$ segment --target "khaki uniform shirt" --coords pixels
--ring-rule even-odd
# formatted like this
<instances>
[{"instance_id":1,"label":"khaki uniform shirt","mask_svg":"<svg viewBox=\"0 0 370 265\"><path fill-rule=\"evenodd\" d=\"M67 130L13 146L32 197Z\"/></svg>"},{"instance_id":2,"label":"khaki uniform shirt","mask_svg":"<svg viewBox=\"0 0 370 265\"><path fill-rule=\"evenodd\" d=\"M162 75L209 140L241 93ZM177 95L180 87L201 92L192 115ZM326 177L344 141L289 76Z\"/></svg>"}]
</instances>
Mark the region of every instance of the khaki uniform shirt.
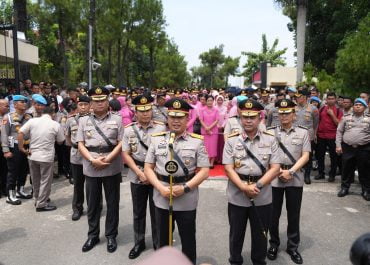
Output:
<instances>
[{"instance_id":1,"label":"khaki uniform shirt","mask_svg":"<svg viewBox=\"0 0 370 265\"><path fill-rule=\"evenodd\" d=\"M280 125L280 122L278 110L276 107L273 107L268 113L266 120L266 126L268 127L272 126L276 126Z\"/></svg>"},{"instance_id":2,"label":"khaki uniform shirt","mask_svg":"<svg viewBox=\"0 0 370 265\"><path fill-rule=\"evenodd\" d=\"M341 149L341 143L343 142L349 145L356 147L360 145L370 144L370 114L364 114L360 116L357 116L353 114L348 114L343 117L338 126L336 136L336 147Z\"/></svg>"},{"instance_id":3,"label":"khaki uniform shirt","mask_svg":"<svg viewBox=\"0 0 370 265\"><path fill-rule=\"evenodd\" d=\"M276 138L283 144L297 162L301 157L304 152L311 152L311 145L309 137L308 130L302 127L298 127L294 126L288 131L284 130L281 126L278 126L268 129L272 130ZM304 174L302 170L296 172L297 176L294 176L291 180L287 182L283 182L278 178L274 179L271 184L274 187L284 188L285 187L302 187L304 184ZM279 146L280 158L281 164L285 165L289 165L293 166L295 164L286 154Z\"/></svg>"},{"instance_id":4,"label":"khaki uniform shirt","mask_svg":"<svg viewBox=\"0 0 370 265\"><path fill-rule=\"evenodd\" d=\"M113 145L117 145L121 141L123 134L122 120L120 116L108 112L105 118L99 119L93 115L84 116L79 119L79 124L76 138L76 142L84 142L85 147L104 147L109 146L104 139L96 130L93 124L91 119L94 119L97 125L104 134L110 141ZM121 173L121 163L122 165L121 154L112 161L110 165L102 170L95 170L89 161L83 158L83 171L84 175L91 177L103 177L112 176ZM105 153L89 152L95 158L109 154Z\"/></svg>"},{"instance_id":5,"label":"khaki uniform shirt","mask_svg":"<svg viewBox=\"0 0 370 265\"><path fill-rule=\"evenodd\" d=\"M226 124L224 130L224 135L228 135L234 133L241 133L243 130L243 128L241 124L240 118L238 116L234 116L227 119Z\"/></svg>"},{"instance_id":6,"label":"khaki uniform shirt","mask_svg":"<svg viewBox=\"0 0 370 265\"><path fill-rule=\"evenodd\" d=\"M70 153L70 161L72 164L81 165L83 164L83 159L78 149L77 144L78 146L77 138L78 124L81 117L79 114L78 114L67 118L67 120L65 126L65 135L71 138L71 145L72 145Z\"/></svg>"},{"instance_id":7,"label":"khaki uniform shirt","mask_svg":"<svg viewBox=\"0 0 370 265\"><path fill-rule=\"evenodd\" d=\"M309 104L304 105L306 106L300 107L298 104L296 107L296 118L295 125L301 125L307 128L309 132L310 140L310 141L314 141L316 131L317 131L319 119L319 113L317 108L316 107Z\"/></svg>"},{"instance_id":8,"label":"khaki uniform shirt","mask_svg":"<svg viewBox=\"0 0 370 265\"><path fill-rule=\"evenodd\" d=\"M2 149L4 153L9 152L10 148L14 148L14 144L18 144L18 139L17 141L18 133L18 132L22 125L23 125L29 120L32 118L29 114L20 115L15 112L14 112L6 114L3 118L1 128L1 139ZM28 136L23 139L28 140Z\"/></svg>"},{"instance_id":9,"label":"khaki uniform shirt","mask_svg":"<svg viewBox=\"0 0 370 265\"><path fill-rule=\"evenodd\" d=\"M61 125L63 129L64 130L65 130L66 120L67 122L68 115L67 111L63 110L64 111L59 110L56 114L55 117L55 121L61 124Z\"/></svg>"},{"instance_id":10,"label":"khaki uniform shirt","mask_svg":"<svg viewBox=\"0 0 370 265\"><path fill-rule=\"evenodd\" d=\"M166 126L162 123L154 121L150 123L146 130L138 123L132 123L126 126L125 127L122 143L122 151L129 151L132 158L141 162L144 162L148 150L144 148L136 134L134 130L134 126L137 131L141 141L149 147L151 138L150 135L154 133L163 132L166 130ZM132 183L139 184L140 180L133 170L129 169L128 173L128 177ZM136 165L142 170L143 172L143 168L139 165Z\"/></svg>"},{"instance_id":11,"label":"khaki uniform shirt","mask_svg":"<svg viewBox=\"0 0 370 265\"><path fill-rule=\"evenodd\" d=\"M162 122L162 123L166 124L167 122L167 107L163 106L153 105L153 120Z\"/></svg>"},{"instance_id":12,"label":"khaki uniform shirt","mask_svg":"<svg viewBox=\"0 0 370 265\"><path fill-rule=\"evenodd\" d=\"M264 166L268 170L270 164L281 164L279 155L277 142L273 134L266 132L258 131L254 139L249 139L246 134L238 134L230 135L225 144L223 155L223 164L228 165L230 164L234 166L235 171L239 174L255 176L261 176L262 174L261 170L253 160L247 154L242 143L239 141L244 141L249 149ZM250 200L233 182L229 180L227 190L228 202L234 205L245 207L249 207L252 206ZM256 206L267 205L272 203L272 192L271 185L265 185L258 196L254 200Z\"/></svg>"},{"instance_id":13,"label":"khaki uniform shirt","mask_svg":"<svg viewBox=\"0 0 370 265\"><path fill-rule=\"evenodd\" d=\"M65 139L64 133L59 123L52 120L51 116L47 114L43 114L41 117L30 119L30 121L23 125L20 130L24 135L30 138L30 150L31 154L28 158L31 160L41 162L47 162L51 163L54 162L55 148L54 149L55 142L62 143Z\"/></svg>"},{"instance_id":14,"label":"khaki uniform shirt","mask_svg":"<svg viewBox=\"0 0 370 265\"><path fill-rule=\"evenodd\" d=\"M200 135L184 133L182 136L178 137L174 142L174 150L179 156L189 171L189 175L194 173L197 168L206 168L210 167L208 155L203 142L203 139ZM165 169L165 165L170 159L169 145L168 143L170 136L170 132L165 132L152 137L151 142L145 161L147 163L155 164L154 171L162 175L168 175ZM173 209L176 211L190 211L196 209L198 202L199 193L198 187L173 200ZM168 209L169 205L169 200L161 195L158 190L154 189L153 194L153 199L157 208ZM180 165L179 166L179 170L172 176L183 176L185 175ZM169 186L168 182L162 182L164 185Z\"/></svg>"}]
</instances>

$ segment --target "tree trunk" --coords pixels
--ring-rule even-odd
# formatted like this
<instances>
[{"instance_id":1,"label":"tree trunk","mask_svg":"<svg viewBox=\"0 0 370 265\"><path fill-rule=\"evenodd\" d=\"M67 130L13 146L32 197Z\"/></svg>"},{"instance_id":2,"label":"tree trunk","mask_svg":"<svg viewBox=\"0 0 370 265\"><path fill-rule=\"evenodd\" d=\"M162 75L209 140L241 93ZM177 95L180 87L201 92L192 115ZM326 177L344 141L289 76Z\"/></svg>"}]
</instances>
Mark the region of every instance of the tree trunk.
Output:
<instances>
[{"instance_id":1,"label":"tree trunk","mask_svg":"<svg viewBox=\"0 0 370 265\"><path fill-rule=\"evenodd\" d=\"M122 74L121 57L122 51L121 46L121 42L122 42L121 38L118 38L117 43L117 78L116 78L118 85L121 85L122 83Z\"/></svg>"},{"instance_id":2,"label":"tree trunk","mask_svg":"<svg viewBox=\"0 0 370 265\"><path fill-rule=\"evenodd\" d=\"M62 11L63 10L58 10L58 27L59 41L60 51L63 59L63 84L64 86L68 86L68 59L66 54L66 50L64 34L63 27L63 21L64 15Z\"/></svg>"},{"instance_id":3,"label":"tree trunk","mask_svg":"<svg viewBox=\"0 0 370 265\"><path fill-rule=\"evenodd\" d=\"M108 78L107 83L110 84L111 82L112 65L112 44L113 43L109 42L108 53Z\"/></svg>"},{"instance_id":4,"label":"tree trunk","mask_svg":"<svg viewBox=\"0 0 370 265\"><path fill-rule=\"evenodd\" d=\"M149 89L151 90L153 89L154 69L154 48L152 45L149 49L150 63L150 72L149 85Z\"/></svg>"},{"instance_id":5,"label":"tree trunk","mask_svg":"<svg viewBox=\"0 0 370 265\"><path fill-rule=\"evenodd\" d=\"M302 82L303 74L304 60L305 42L306 20L307 11L307 7L306 0L298 0L297 3L297 11L298 9L297 16L297 83Z\"/></svg>"},{"instance_id":6,"label":"tree trunk","mask_svg":"<svg viewBox=\"0 0 370 265\"><path fill-rule=\"evenodd\" d=\"M88 0L90 1L89 10L89 22L88 24L92 26L93 30L93 34L94 36L95 22L95 0ZM86 38L86 54L85 59L86 57L86 63L85 72L86 80L88 80L89 76L89 29L87 26L86 33L87 31Z\"/></svg>"},{"instance_id":7,"label":"tree trunk","mask_svg":"<svg viewBox=\"0 0 370 265\"><path fill-rule=\"evenodd\" d=\"M120 78L121 76L121 83L119 84L123 84L125 81L128 87L127 80L123 80L123 77L127 75L124 74L127 73L129 71L128 66L127 62L126 64L127 59L129 44L130 41L128 37L127 38L126 43L124 48L123 51L123 56L121 64L122 64L121 66L122 72Z\"/></svg>"}]
</instances>

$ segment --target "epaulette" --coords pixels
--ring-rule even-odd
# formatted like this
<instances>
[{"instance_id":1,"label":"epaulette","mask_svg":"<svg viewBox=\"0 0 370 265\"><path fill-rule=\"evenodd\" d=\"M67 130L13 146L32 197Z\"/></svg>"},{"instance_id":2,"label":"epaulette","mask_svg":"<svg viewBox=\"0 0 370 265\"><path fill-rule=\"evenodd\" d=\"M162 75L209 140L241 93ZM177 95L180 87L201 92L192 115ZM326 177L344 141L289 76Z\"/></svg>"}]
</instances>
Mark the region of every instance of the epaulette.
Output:
<instances>
[{"instance_id":1,"label":"epaulette","mask_svg":"<svg viewBox=\"0 0 370 265\"><path fill-rule=\"evenodd\" d=\"M75 117L77 114L70 114L72 115L68 115L67 118ZM81 116L80 115L80 117L81 117Z\"/></svg>"},{"instance_id":2,"label":"epaulette","mask_svg":"<svg viewBox=\"0 0 370 265\"><path fill-rule=\"evenodd\" d=\"M29 114L30 113L25 113L24 116L26 120L33 118L33 115Z\"/></svg>"},{"instance_id":3,"label":"epaulette","mask_svg":"<svg viewBox=\"0 0 370 265\"><path fill-rule=\"evenodd\" d=\"M161 136L163 136L167 134L166 130L165 132L160 132L151 134L152 137Z\"/></svg>"},{"instance_id":4,"label":"epaulette","mask_svg":"<svg viewBox=\"0 0 370 265\"><path fill-rule=\"evenodd\" d=\"M116 115L120 116L118 115L121 115L117 112L110 111L112 112L109 113Z\"/></svg>"},{"instance_id":5,"label":"epaulette","mask_svg":"<svg viewBox=\"0 0 370 265\"><path fill-rule=\"evenodd\" d=\"M344 116L348 116L352 114L350 113L346 113L348 114L344 114Z\"/></svg>"},{"instance_id":6,"label":"epaulette","mask_svg":"<svg viewBox=\"0 0 370 265\"><path fill-rule=\"evenodd\" d=\"M370 113L367 113L364 115L370 117Z\"/></svg>"},{"instance_id":7,"label":"epaulette","mask_svg":"<svg viewBox=\"0 0 370 265\"><path fill-rule=\"evenodd\" d=\"M130 123L123 127L126 128L130 127L135 124L135 122L131 122L133 123Z\"/></svg>"},{"instance_id":8,"label":"epaulette","mask_svg":"<svg viewBox=\"0 0 370 265\"><path fill-rule=\"evenodd\" d=\"M164 122L154 120L153 123L156 124L161 125L165 125L165 123L162 123Z\"/></svg>"},{"instance_id":9,"label":"epaulette","mask_svg":"<svg viewBox=\"0 0 370 265\"><path fill-rule=\"evenodd\" d=\"M302 125L298 125L297 127L308 130L308 128Z\"/></svg>"},{"instance_id":10,"label":"epaulette","mask_svg":"<svg viewBox=\"0 0 370 265\"><path fill-rule=\"evenodd\" d=\"M205 138L203 136L195 133L190 133L190 136L197 139L203 140Z\"/></svg>"},{"instance_id":11,"label":"epaulette","mask_svg":"<svg viewBox=\"0 0 370 265\"><path fill-rule=\"evenodd\" d=\"M273 130L277 128L279 126L277 125L273 126L271 126L266 128L266 130Z\"/></svg>"},{"instance_id":12,"label":"epaulette","mask_svg":"<svg viewBox=\"0 0 370 265\"><path fill-rule=\"evenodd\" d=\"M264 134L272 136L275 136L272 132L264 131L263 132Z\"/></svg>"},{"instance_id":13,"label":"epaulette","mask_svg":"<svg viewBox=\"0 0 370 265\"><path fill-rule=\"evenodd\" d=\"M241 133L238 132L236 132L229 134L227 137L229 138L237 136Z\"/></svg>"}]
</instances>

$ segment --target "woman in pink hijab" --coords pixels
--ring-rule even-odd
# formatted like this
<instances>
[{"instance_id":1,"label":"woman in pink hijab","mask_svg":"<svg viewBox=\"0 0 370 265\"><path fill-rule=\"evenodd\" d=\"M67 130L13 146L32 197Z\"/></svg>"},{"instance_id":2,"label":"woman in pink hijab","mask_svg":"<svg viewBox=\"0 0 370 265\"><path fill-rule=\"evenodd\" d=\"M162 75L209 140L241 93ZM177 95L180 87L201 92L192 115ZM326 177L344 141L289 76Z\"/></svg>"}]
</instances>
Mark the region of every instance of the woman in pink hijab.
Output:
<instances>
[{"instance_id":1,"label":"woman in pink hijab","mask_svg":"<svg viewBox=\"0 0 370 265\"><path fill-rule=\"evenodd\" d=\"M130 108L126 103L126 97L118 97L118 101L119 101L121 105L121 109L119 112L122 118L122 122L123 126L125 126L131 123L134 116L134 114L132 110Z\"/></svg>"},{"instance_id":2,"label":"woman in pink hijab","mask_svg":"<svg viewBox=\"0 0 370 265\"><path fill-rule=\"evenodd\" d=\"M222 164L222 157L224 145L224 135L223 133L226 122L228 117L227 112L227 106L225 106L224 101L224 97L220 95L216 97L215 108L218 109L219 113L219 120L217 125L218 129L217 153L217 156L215 161L220 164Z\"/></svg>"}]
</instances>

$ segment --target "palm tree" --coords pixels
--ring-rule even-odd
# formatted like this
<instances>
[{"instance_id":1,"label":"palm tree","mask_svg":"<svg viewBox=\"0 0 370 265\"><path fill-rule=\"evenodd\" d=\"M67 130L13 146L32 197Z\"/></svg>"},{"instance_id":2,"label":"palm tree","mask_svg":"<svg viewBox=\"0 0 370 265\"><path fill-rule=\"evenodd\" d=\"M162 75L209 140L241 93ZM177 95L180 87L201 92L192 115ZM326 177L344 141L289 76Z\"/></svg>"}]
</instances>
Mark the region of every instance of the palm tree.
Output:
<instances>
[{"instance_id":1,"label":"palm tree","mask_svg":"<svg viewBox=\"0 0 370 265\"><path fill-rule=\"evenodd\" d=\"M260 63L265 62L270 63L271 66L280 66L278 65L284 66L286 65L284 57L281 56L286 53L287 48L280 50L276 50L279 40L275 38L273 45L269 49L265 33L262 36L262 48L260 53L248 52L242 52L242 56L243 55L247 56L247 63L243 66L246 70L240 75L245 77L247 83L251 82L252 74L260 68Z\"/></svg>"}]
</instances>

